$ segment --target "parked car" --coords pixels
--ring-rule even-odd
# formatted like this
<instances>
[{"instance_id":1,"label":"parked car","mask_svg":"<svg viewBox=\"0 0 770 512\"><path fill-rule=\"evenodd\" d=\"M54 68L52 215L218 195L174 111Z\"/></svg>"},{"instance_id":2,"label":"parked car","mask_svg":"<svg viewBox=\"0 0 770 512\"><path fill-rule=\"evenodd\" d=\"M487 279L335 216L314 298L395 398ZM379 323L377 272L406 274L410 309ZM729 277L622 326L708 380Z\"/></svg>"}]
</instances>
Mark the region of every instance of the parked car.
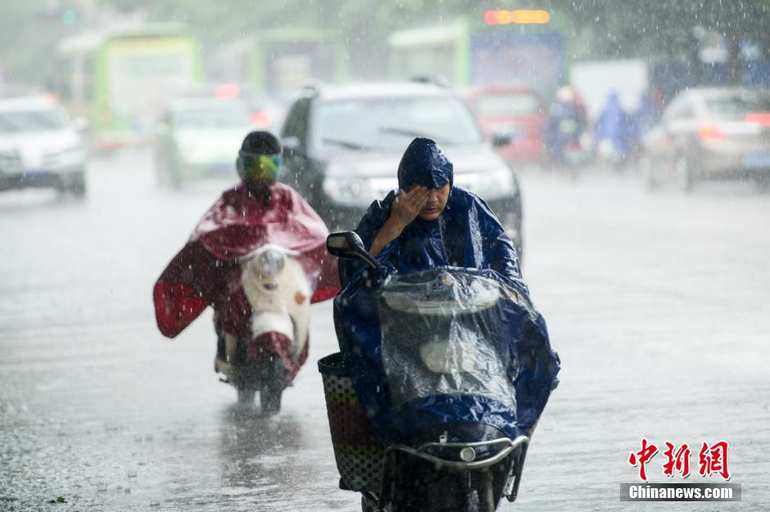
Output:
<instances>
[{"instance_id":1,"label":"parked car","mask_svg":"<svg viewBox=\"0 0 770 512\"><path fill-rule=\"evenodd\" d=\"M639 166L646 185L652 188L664 181L674 181L684 190L690 190L697 181L719 178L749 178L761 183L770 179L770 91L737 88L695 88L684 91L674 98L664 111L661 122L644 136Z\"/></svg>"},{"instance_id":2,"label":"parked car","mask_svg":"<svg viewBox=\"0 0 770 512\"><path fill-rule=\"evenodd\" d=\"M284 179L297 188L310 202L332 229L353 229L373 200L385 197L390 190L397 188L397 169L402 154L413 138L420 136L432 138L444 148L455 169L454 183L477 194L485 200L510 232L518 248L522 245L521 228L522 217L520 193L516 176L485 140L470 111L460 98L448 89L431 84L407 82L307 88L290 108L281 132L285 151L286 174Z\"/></svg>"},{"instance_id":3,"label":"parked car","mask_svg":"<svg viewBox=\"0 0 770 512\"><path fill-rule=\"evenodd\" d=\"M86 179L85 174L87 156L80 128L52 96L41 94L30 95L0 97L0 190L31 188L53 188L62 193L67 192L77 197L83 197L86 193Z\"/></svg>"},{"instance_id":4,"label":"parked car","mask_svg":"<svg viewBox=\"0 0 770 512\"><path fill-rule=\"evenodd\" d=\"M541 164L545 156L543 135L548 110L541 97L533 90L526 86L500 86L476 87L464 92L464 98L475 115L486 137L490 140L502 135L510 139L510 143L500 146L497 150L501 157L511 162Z\"/></svg>"},{"instance_id":5,"label":"parked car","mask_svg":"<svg viewBox=\"0 0 770 512\"><path fill-rule=\"evenodd\" d=\"M218 87L177 98L171 102L163 115L157 131L155 151L155 164L159 183L177 188L188 182L205 178L226 177L235 178L234 163L243 138L250 131L256 129L273 130L276 125L276 120L281 114L278 105L266 99L255 99L242 93L238 85L226 84Z\"/></svg>"}]
</instances>

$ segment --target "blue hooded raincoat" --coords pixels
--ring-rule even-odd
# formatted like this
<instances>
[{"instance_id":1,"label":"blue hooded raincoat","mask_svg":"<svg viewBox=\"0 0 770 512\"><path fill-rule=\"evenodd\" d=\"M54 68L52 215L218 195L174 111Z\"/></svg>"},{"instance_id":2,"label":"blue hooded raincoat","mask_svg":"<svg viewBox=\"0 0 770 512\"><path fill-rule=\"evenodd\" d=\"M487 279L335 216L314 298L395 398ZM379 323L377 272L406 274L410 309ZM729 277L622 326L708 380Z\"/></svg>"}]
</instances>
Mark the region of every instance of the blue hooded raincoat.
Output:
<instances>
[{"instance_id":1,"label":"blue hooded raincoat","mask_svg":"<svg viewBox=\"0 0 770 512\"><path fill-rule=\"evenodd\" d=\"M509 330L512 358L520 367L510 369L511 380L515 381L517 410L513 411L484 397L460 395L435 396L392 409L382 365L380 347L381 337L375 292L363 285L364 265L356 260L339 260L343 290L335 300L335 325L342 352L351 371L358 396L382 437L397 441L408 437L413 430L439 422L483 422L500 428L510 436L529 433L543 409L559 371L559 357L551 350L544 320L530 305L528 289L522 279L516 251L500 223L483 200L472 193L453 186L445 209L438 219L429 222L417 217L398 237L383 248L376 259L388 270L404 274L445 266L477 269L483 274L514 289L528 306L512 305L506 309L506 325L516 325ZM399 189L407 191L415 184L437 189L453 181L453 165L433 140L417 138L409 145L400 162L398 172ZM368 250L389 215L397 194L392 190L384 200L373 202L355 230Z\"/></svg>"}]
</instances>

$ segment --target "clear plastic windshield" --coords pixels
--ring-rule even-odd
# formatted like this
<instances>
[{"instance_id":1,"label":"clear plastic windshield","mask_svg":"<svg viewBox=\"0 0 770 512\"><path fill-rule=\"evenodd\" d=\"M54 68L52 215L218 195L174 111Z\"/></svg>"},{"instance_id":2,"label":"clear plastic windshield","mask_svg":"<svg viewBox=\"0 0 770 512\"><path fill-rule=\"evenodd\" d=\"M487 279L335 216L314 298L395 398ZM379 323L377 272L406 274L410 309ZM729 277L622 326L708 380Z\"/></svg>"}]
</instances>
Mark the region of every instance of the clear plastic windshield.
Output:
<instances>
[{"instance_id":1,"label":"clear plastic windshield","mask_svg":"<svg viewBox=\"0 0 770 512\"><path fill-rule=\"evenodd\" d=\"M382 336L382 358L390 389L393 406L397 407L411 400L438 395L465 394L492 398L515 410L516 405L511 364L509 329L504 327L505 320L502 305L512 295L493 280L458 269L440 269L412 274L393 276L381 291L379 305Z\"/></svg>"}]
</instances>

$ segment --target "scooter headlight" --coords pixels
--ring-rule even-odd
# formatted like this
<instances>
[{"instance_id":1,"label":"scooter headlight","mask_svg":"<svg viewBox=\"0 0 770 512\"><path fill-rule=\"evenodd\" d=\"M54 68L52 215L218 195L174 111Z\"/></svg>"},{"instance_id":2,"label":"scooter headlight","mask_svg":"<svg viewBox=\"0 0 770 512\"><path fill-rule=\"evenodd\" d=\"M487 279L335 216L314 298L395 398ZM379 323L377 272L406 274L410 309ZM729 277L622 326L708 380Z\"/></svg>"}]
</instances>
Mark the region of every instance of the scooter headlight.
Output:
<instances>
[{"instance_id":1,"label":"scooter headlight","mask_svg":"<svg viewBox=\"0 0 770 512\"><path fill-rule=\"evenodd\" d=\"M461 449L459 453L461 460L467 463L473 462L476 457L476 450L472 447L466 447Z\"/></svg>"},{"instance_id":2,"label":"scooter headlight","mask_svg":"<svg viewBox=\"0 0 770 512\"><path fill-rule=\"evenodd\" d=\"M274 277L280 273L284 267L285 261L284 255L279 251L272 249L268 249L259 255L256 264L256 269L259 275L264 278L270 278Z\"/></svg>"}]
</instances>

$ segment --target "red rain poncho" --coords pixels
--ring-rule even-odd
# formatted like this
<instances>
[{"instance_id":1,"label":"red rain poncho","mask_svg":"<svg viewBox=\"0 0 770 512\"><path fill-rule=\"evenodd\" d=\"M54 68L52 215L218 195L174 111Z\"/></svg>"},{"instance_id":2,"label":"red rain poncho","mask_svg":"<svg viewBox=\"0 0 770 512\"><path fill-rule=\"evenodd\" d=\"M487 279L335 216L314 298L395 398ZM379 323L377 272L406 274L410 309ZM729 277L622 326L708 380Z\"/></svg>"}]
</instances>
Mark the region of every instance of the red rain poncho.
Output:
<instances>
[{"instance_id":1,"label":"red rain poncho","mask_svg":"<svg viewBox=\"0 0 770 512\"><path fill-rule=\"evenodd\" d=\"M318 302L333 297L339 288L335 260L326 252L325 243L328 231L323 221L301 196L289 186L276 182L269 189L269 204L251 195L245 185L241 184L223 193L219 200L208 210L194 230L188 242L170 262L154 286L153 295L157 324L162 334L174 338L210 305L214 307L224 330L238 336L248 336L251 307L241 287L241 267L238 259L269 243L293 251L307 274L314 292L311 302Z\"/></svg>"}]
</instances>

